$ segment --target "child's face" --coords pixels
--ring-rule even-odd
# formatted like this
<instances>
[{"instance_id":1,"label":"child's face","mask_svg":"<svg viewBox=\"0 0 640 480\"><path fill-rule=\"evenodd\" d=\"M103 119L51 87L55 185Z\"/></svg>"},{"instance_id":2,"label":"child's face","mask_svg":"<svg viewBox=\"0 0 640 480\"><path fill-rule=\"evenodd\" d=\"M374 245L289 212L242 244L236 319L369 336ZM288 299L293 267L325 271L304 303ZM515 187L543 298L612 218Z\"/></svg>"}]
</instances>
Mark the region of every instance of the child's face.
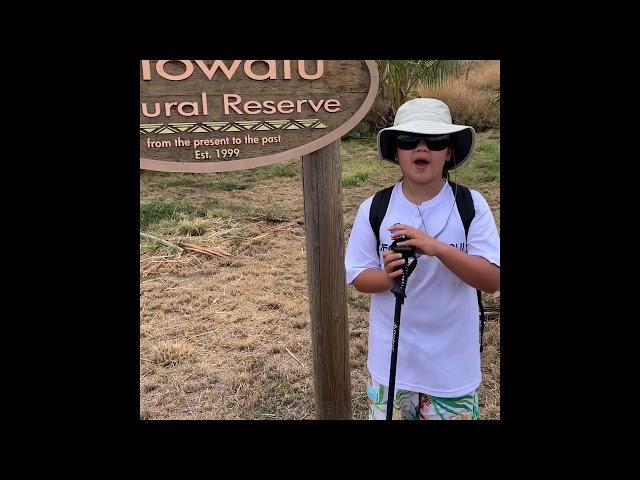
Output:
<instances>
[{"instance_id":1,"label":"child's face","mask_svg":"<svg viewBox=\"0 0 640 480\"><path fill-rule=\"evenodd\" d=\"M450 147L439 151L429 150L423 138L418 145L412 150L396 149L396 157L400 165L403 174L407 178L417 183L428 183L433 180L442 178L443 166L450 156Z\"/></svg>"}]
</instances>

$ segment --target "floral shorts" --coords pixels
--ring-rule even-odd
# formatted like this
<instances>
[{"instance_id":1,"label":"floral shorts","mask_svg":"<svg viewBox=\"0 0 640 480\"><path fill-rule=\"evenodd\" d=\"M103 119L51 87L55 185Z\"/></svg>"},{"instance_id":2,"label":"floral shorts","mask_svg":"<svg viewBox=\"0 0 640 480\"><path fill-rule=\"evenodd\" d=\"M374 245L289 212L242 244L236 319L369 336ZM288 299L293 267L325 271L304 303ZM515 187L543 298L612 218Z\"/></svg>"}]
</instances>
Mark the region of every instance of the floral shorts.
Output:
<instances>
[{"instance_id":1,"label":"floral shorts","mask_svg":"<svg viewBox=\"0 0 640 480\"><path fill-rule=\"evenodd\" d=\"M394 398L393 420L479 420L478 391L476 390L466 395L452 398L436 397L423 393L409 391L396 388ZM369 410L369 420L386 420L388 388L372 379L367 387Z\"/></svg>"}]
</instances>

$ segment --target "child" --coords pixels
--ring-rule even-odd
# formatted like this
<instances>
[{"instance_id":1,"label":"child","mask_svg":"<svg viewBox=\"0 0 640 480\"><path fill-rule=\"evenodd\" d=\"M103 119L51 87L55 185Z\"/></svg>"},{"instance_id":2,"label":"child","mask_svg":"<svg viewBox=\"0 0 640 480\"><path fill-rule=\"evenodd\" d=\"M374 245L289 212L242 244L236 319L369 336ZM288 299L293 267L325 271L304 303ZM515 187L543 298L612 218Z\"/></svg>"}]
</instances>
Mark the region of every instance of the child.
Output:
<instances>
[{"instance_id":1,"label":"child","mask_svg":"<svg viewBox=\"0 0 640 480\"><path fill-rule=\"evenodd\" d=\"M469 126L453 125L448 106L437 99L418 98L407 102L398 109L393 126L380 131L378 135L378 151L381 158L399 164L404 177L393 188L386 212L379 230L379 245L370 222L371 197L362 203L356 216L345 255L347 282L363 293L371 293L368 369L372 378L368 386L369 419L385 419L395 301L395 296L390 292L396 278L402 274L402 256L387 249L400 234L409 239L402 243L416 248L417 263L407 282L406 297L402 305L394 399L394 419L479 419L477 389L481 383L479 313L476 289L492 293L500 288L500 242L494 219L486 201L478 191L471 191L474 215L466 234L456 202L462 199L457 187L447 182L448 172L464 163L471 156L475 143L475 130Z\"/></svg>"}]
</instances>

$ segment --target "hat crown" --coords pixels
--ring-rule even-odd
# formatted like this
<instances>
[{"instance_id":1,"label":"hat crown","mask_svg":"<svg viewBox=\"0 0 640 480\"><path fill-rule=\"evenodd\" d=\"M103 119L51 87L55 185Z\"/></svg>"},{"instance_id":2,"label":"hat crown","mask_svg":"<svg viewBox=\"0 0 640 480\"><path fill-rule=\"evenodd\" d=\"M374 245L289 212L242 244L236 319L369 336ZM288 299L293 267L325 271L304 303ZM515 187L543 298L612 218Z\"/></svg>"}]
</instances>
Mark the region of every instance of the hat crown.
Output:
<instances>
[{"instance_id":1,"label":"hat crown","mask_svg":"<svg viewBox=\"0 0 640 480\"><path fill-rule=\"evenodd\" d=\"M448 106L443 102L437 99L421 98L417 98L409 101L400 106L397 111L394 121L394 126L401 125L410 122L419 121L443 123L452 124L452 118Z\"/></svg>"}]
</instances>

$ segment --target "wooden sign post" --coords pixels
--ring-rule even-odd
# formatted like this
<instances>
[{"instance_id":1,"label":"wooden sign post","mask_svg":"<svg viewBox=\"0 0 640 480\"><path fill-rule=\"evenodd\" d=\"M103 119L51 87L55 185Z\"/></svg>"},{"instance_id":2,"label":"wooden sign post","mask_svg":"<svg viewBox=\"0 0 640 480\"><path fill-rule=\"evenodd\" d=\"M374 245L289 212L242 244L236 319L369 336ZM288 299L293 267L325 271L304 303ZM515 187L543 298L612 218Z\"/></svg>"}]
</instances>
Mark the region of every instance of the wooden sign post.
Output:
<instances>
[{"instance_id":1,"label":"wooden sign post","mask_svg":"<svg viewBox=\"0 0 640 480\"><path fill-rule=\"evenodd\" d=\"M351 399L342 212L340 139L361 121L373 104L378 88L378 73L375 61L315 60L142 60L140 87L140 168L159 171L203 173L248 169L302 157L305 230L313 357L313 372L317 419L351 419Z\"/></svg>"},{"instance_id":2,"label":"wooden sign post","mask_svg":"<svg viewBox=\"0 0 640 480\"><path fill-rule=\"evenodd\" d=\"M340 141L335 141L322 149L303 157L303 187L308 285L311 321L316 419L351 419L351 395L348 338L348 321L346 299L341 180Z\"/></svg>"}]
</instances>

